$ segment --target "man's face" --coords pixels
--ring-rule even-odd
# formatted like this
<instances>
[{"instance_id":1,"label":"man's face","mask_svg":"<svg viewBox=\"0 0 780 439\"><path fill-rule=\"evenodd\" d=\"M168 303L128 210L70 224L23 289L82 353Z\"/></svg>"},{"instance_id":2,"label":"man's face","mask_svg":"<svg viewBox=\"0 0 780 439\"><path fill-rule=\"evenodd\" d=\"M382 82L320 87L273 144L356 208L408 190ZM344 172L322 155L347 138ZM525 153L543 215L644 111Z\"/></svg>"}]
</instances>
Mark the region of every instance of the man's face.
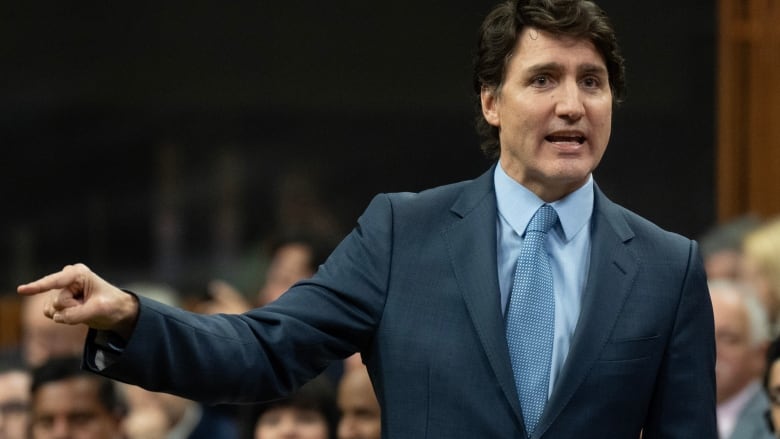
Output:
<instances>
[{"instance_id":1,"label":"man's face","mask_svg":"<svg viewBox=\"0 0 780 439\"><path fill-rule=\"evenodd\" d=\"M507 174L546 201L554 201L579 188L601 160L611 134L612 97L606 65L603 58L590 41L557 36L531 28L525 28L521 33L514 51L507 62L505 80L498 90L484 89L481 94L483 114L490 124L499 128L500 162Z\"/></svg>"},{"instance_id":2,"label":"man's face","mask_svg":"<svg viewBox=\"0 0 780 439\"><path fill-rule=\"evenodd\" d=\"M368 375L364 368L357 368L345 375L339 385L338 404L341 415L338 431L338 439L381 439L381 423L380 408Z\"/></svg>"},{"instance_id":3,"label":"man's face","mask_svg":"<svg viewBox=\"0 0 780 439\"><path fill-rule=\"evenodd\" d=\"M20 371L9 371L0 374L0 438L5 439L25 439L27 431L30 377L27 373Z\"/></svg>"},{"instance_id":4,"label":"man's face","mask_svg":"<svg viewBox=\"0 0 780 439\"><path fill-rule=\"evenodd\" d=\"M716 362L716 383L718 404L734 396L761 373L760 369L763 362L763 349L754 345L751 341L748 318L743 302L735 295L725 295L713 294L712 301L714 316L717 357Z\"/></svg>"},{"instance_id":5,"label":"man's face","mask_svg":"<svg viewBox=\"0 0 780 439\"><path fill-rule=\"evenodd\" d=\"M115 439L120 437L120 418L101 404L98 395L98 382L90 377L80 376L59 381L49 382L39 387L33 396L31 417L32 425L32 439Z\"/></svg>"}]
</instances>

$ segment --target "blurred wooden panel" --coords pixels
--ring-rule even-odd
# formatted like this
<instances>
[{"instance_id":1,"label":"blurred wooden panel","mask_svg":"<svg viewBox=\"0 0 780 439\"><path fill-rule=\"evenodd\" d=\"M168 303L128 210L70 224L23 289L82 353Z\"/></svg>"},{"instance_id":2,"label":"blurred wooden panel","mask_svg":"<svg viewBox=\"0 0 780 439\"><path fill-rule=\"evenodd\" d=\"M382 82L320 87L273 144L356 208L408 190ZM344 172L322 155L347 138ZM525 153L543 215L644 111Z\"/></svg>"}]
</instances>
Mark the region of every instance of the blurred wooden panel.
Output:
<instances>
[{"instance_id":1,"label":"blurred wooden panel","mask_svg":"<svg viewBox=\"0 0 780 439\"><path fill-rule=\"evenodd\" d=\"M780 3L775 0L720 0L718 80L718 123L717 190L719 220L726 220L745 213L755 213L765 217L780 214L780 111L780 25Z\"/></svg>"},{"instance_id":2,"label":"blurred wooden panel","mask_svg":"<svg viewBox=\"0 0 780 439\"><path fill-rule=\"evenodd\" d=\"M16 346L20 340L20 312L21 302L20 297L15 294L0 294L0 350Z\"/></svg>"}]
</instances>

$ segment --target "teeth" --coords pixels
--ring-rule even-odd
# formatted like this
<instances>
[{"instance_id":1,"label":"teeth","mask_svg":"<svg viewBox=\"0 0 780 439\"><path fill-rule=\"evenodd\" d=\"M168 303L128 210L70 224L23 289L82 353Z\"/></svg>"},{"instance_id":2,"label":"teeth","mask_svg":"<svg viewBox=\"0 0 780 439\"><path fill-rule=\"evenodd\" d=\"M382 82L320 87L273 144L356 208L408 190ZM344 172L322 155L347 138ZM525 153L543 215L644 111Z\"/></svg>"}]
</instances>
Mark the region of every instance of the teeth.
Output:
<instances>
[{"instance_id":1,"label":"teeth","mask_svg":"<svg viewBox=\"0 0 780 439\"><path fill-rule=\"evenodd\" d=\"M551 142L576 142L582 144L585 140L585 136L569 136L555 135L551 135L546 137L547 140Z\"/></svg>"}]
</instances>

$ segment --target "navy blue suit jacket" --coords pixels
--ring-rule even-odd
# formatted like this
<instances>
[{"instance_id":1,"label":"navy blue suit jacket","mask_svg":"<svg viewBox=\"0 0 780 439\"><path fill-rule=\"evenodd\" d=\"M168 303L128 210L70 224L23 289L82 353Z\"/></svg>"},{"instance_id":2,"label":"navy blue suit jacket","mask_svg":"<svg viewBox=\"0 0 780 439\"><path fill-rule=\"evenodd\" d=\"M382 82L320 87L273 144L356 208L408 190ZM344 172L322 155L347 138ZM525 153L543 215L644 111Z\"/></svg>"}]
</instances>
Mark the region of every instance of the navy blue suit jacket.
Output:
<instances>
[{"instance_id":1,"label":"navy blue suit jacket","mask_svg":"<svg viewBox=\"0 0 780 439\"><path fill-rule=\"evenodd\" d=\"M412 194L385 194L375 197L356 225L312 279L299 283L274 303L241 316L197 316L141 298L138 324L118 360L100 372L108 376L203 401L218 402L269 399L290 391L319 373L330 362L360 350L368 367L382 408L384 438L488 439L525 437L523 421L511 369L499 299L496 258L496 203L491 170L477 179ZM596 187L592 229L592 256L581 312L566 361L533 438L637 438L644 428L644 438L716 438L713 318L705 276L695 242L663 230L608 200ZM88 338L86 360L90 365L96 349L93 331Z\"/></svg>"}]
</instances>

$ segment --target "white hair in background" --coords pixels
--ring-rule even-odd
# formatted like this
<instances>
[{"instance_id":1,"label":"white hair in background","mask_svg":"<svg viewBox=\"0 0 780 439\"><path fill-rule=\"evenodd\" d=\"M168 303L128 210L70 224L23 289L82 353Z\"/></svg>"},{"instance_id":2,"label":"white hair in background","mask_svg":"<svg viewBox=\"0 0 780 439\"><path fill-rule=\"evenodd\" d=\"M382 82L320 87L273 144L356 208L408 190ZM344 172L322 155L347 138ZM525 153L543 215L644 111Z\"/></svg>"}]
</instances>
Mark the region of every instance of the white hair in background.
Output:
<instances>
[{"instance_id":1,"label":"white hair in background","mask_svg":"<svg viewBox=\"0 0 780 439\"><path fill-rule=\"evenodd\" d=\"M758 298L753 288L744 283L736 281L723 279L719 279L708 282L708 286L711 294L714 295L736 297L743 305L747 315L750 332L750 337L751 345L756 346L771 341L771 330L767 312Z\"/></svg>"}]
</instances>

